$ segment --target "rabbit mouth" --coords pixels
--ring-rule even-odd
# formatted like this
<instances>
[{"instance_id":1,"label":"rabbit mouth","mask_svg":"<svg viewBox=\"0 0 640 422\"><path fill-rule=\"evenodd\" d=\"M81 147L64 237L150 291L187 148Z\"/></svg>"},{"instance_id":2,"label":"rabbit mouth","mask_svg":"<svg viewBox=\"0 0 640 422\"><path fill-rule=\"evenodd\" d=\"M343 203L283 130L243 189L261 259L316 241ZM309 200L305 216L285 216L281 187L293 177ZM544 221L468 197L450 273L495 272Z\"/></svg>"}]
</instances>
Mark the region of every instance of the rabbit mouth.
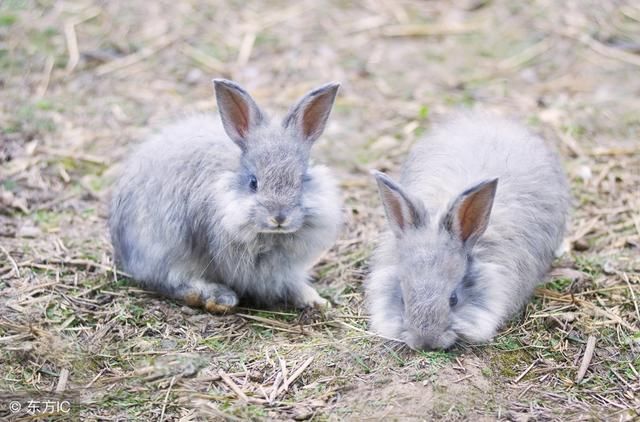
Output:
<instances>
[{"instance_id":1,"label":"rabbit mouth","mask_svg":"<svg viewBox=\"0 0 640 422\"><path fill-rule=\"evenodd\" d=\"M284 227L280 228L265 228L260 230L259 233L262 234L289 234L294 233L299 230L298 229L297 227Z\"/></svg>"},{"instance_id":2,"label":"rabbit mouth","mask_svg":"<svg viewBox=\"0 0 640 422\"><path fill-rule=\"evenodd\" d=\"M401 334L401 338L408 347L415 351L434 350L446 350L452 347L456 342L458 338L457 334L453 330L449 329L438 335L426 337L413 333L409 330L405 331Z\"/></svg>"}]
</instances>

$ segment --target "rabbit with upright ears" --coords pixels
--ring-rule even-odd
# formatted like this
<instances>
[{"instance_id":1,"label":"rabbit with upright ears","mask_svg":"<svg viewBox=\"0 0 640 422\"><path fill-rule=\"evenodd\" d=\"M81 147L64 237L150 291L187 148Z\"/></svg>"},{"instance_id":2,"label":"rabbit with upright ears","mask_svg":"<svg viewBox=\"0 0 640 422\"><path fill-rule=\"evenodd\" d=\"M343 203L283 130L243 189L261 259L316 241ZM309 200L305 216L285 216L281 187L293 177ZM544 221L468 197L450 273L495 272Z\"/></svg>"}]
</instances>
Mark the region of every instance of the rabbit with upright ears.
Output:
<instances>
[{"instance_id":1,"label":"rabbit with upright ears","mask_svg":"<svg viewBox=\"0 0 640 422\"><path fill-rule=\"evenodd\" d=\"M445 123L415 145L403 167L399 184L383 173L374 172L390 228L382 238L373 260L371 273L365 287L372 329L383 336L401 340L414 349L447 349L459 339L475 343L489 341L503 323L521 309L548 270L562 241L569 204L568 186L558 158L541 139L514 122L471 112Z\"/></svg>"},{"instance_id":2,"label":"rabbit with upright ears","mask_svg":"<svg viewBox=\"0 0 640 422\"><path fill-rule=\"evenodd\" d=\"M306 94L281 121L270 120L246 91L232 81L218 79L213 82L222 125L211 115L197 115L167 127L141 145L124 165L124 173L114 190L109 221L111 236L118 265L144 286L193 306L201 306L210 311L221 312L235 306L242 297L260 305L324 306L328 304L309 283L309 269L322 253L334 243L341 225L341 204L336 182L327 167L309 164L311 147L323 132L339 86L335 83L326 84Z\"/></svg>"}]
</instances>

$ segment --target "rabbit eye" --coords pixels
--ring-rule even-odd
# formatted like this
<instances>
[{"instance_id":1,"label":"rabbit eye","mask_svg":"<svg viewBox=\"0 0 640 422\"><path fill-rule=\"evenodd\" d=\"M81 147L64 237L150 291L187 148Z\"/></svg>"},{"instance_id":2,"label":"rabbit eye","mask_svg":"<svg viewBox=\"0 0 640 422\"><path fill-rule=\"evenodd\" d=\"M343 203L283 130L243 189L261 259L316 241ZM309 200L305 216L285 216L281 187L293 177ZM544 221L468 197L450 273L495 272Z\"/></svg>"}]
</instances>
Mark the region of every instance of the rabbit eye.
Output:
<instances>
[{"instance_id":1,"label":"rabbit eye","mask_svg":"<svg viewBox=\"0 0 640 422\"><path fill-rule=\"evenodd\" d=\"M450 297L449 300L450 307L455 307L458 302L458 298L456 292L453 292Z\"/></svg>"},{"instance_id":2,"label":"rabbit eye","mask_svg":"<svg viewBox=\"0 0 640 422\"><path fill-rule=\"evenodd\" d=\"M306 183L311 181L311 176L308 174L304 174L302 179L303 183Z\"/></svg>"},{"instance_id":3,"label":"rabbit eye","mask_svg":"<svg viewBox=\"0 0 640 422\"><path fill-rule=\"evenodd\" d=\"M249 186L252 191L255 192L257 191L258 185L257 178L253 175L251 175L249 179Z\"/></svg>"}]
</instances>

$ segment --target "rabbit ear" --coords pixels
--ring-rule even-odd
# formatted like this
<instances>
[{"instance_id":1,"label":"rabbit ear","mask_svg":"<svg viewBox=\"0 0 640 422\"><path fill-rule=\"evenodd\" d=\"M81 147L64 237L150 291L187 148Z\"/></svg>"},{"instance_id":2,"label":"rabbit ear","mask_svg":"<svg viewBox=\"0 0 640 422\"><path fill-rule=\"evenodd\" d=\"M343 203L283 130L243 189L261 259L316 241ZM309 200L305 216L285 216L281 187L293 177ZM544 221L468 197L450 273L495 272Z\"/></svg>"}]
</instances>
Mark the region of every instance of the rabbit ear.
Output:
<instances>
[{"instance_id":1,"label":"rabbit ear","mask_svg":"<svg viewBox=\"0 0 640 422\"><path fill-rule=\"evenodd\" d=\"M467 190L460 195L453 203L449 211L443 221L444 227L455 236L459 237L462 241L466 248L472 248L475 243L485 231L489 223L491 210L497 188L498 178L491 180L482 182Z\"/></svg>"},{"instance_id":2,"label":"rabbit ear","mask_svg":"<svg viewBox=\"0 0 640 422\"><path fill-rule=\"evenodd\" d=\"M228 136L244 151L247 146L246 139L249 132L256 127L261 124L264 119L262 112L252 98L242 87L231 81L223 79L214 79L215 93L218 106L223 126Z\"/></svg>"},{"instance_id":3,"label":"rabbit ear","mask_svg":"<svg viewBox=\"0 0 640 422\"><path fill-rule=\"evenodd\" d=\"M427 215L422 204L411 199L398 184L385 174L377 171L372 172L376 179L381 199L383 203L386 215L392 230L396 236L400 237L407 229L412 228L419 227L426 224Z\"/></svg>"},{"instance_id":4,"label":"rabbit ear","mask_svg":"<svg viewBox=\"0 0 640 422\"><path fill-rule=\"evenodd\" d=\"M282 123L283 127L292 129L297 136L301 138L310 145L322 134L331 111L339 87L339 83L332 82L324 85L308 93L302 98L298 102L288 113Z\"/></svg>"}]
</instances>

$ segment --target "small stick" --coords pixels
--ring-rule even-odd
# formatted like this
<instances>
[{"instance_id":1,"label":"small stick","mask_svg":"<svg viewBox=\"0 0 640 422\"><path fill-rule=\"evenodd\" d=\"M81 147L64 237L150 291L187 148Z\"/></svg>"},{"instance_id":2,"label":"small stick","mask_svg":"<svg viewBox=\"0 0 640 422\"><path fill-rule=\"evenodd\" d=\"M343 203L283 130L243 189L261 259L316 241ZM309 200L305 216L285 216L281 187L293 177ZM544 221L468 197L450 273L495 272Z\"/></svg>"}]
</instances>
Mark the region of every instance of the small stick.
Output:
<instances>
[{"instance_id":1,"label":"small stick","mask_svg":"<svg viewBox=\"0 0 640 422\"><path fill-rule=\"evenodd\" d=\"M635 65L640 67L640 58L630 53L610 47L600 42L589 36L581 37L578 40L582 42L588 46L593 50L601 55L609 58L618 60L626 63Z\"/></svg>"},{"instance_id":2,"label":"small stick","mask_svg":"<svg viewBox=\"0 0 640 422\"><path fill-rule=\"evenodd\" d=\"M235 383L223 370L219 370L219 374L222 380L238 397L240 399L243 401L248 403L249 401L248 397L245 394Z\"/></svg>"},{"instance_id":3,"label":"small stick","mask_svg":"<svg viewBox=\"0 0 640 422\"><path fill-rule=\"evenodd\" d=\"M257 316L247 314L237 313L236 315L246 319L252 320L271 326L282 328L287 330L291 330L295 328L295 326L283 323L279 321Z\"/></svg>"},{"instance_id":4,"label":"small stick","mask_svg":"<svg viewBox=\"0 0 640 422\"><path fill-rule=\"evenodd\" d=\"M135 53L114 60L98 67L95 72L97 76L104 76L108 74L124 68L130 66L150 57L162 49L177 41L180 37L176 34L171 35L166 35L161 38L151 46L143 48Z\"/></svg>"},{"instance_id":5,"label":"small stick","mask_svg":"<svg viewBox=\"0 0 640 422\"><path fill-rule=\"evenodd\" d=\"M279 357L280 364L282 373L282 377L283 387L285 390L288 389L289 385L289 381L287 377L288 374L286 364L283 358Z\"/></svg>"},{"instance_id":6,"label":"small stick","mask_svg":"<svg viewBox=\"0 0 640 422\"><path fill-rule=\"evenodd\" d=\"M306 369L312 362L314 360L314 356L311 356L293 373L289 379L287 384L282 386L279 390L280 390L276 396L277 396L287 391L289 387Z\"/></svg>"},{"instance_id":7,"label":"small stick","mask_svg":"<svg viewBox=\"0 0 640 422\"><path fill-rule=\"evenodd\" d=\"M268 403L273 403L279 390L280 384L282 378L282 374L280 371L277 375L273 385L272 390L268 398Z\"/></svg>"},{"instance_id":8,"label":"small stick","mask_svg":"<svg viewBox=\"0 0 640 422\"><path fill-rule=\"evenodd\" d=\"M528 386L521 391L517 397L519 399L527 393L533 386L533 384L529 384Z\"/></svg>"},{"instance_id":9,"label":"small stick","mask_svg":"<svg viewBox=\"0 0 640 422\"><path fill-rule=\"evenodd\" d=\"M81 16L77 18L67 20L64 25L64 30L69 56L66 67L67 74L71 74L79 62L80 55L75 27L80 24L96 17L101 13L101 10L97 8L90 9Z\"/></svg>"},{"instance_id":10,"label":"small stick","mask_svg":"<svg viewBox=\"0 0 640 422\"><path fill-rule=\"evenodd\" d=\"M104 368L84 387L85 390L90 388L103 374L106 370L106 368Z\"/></svg>"},{"instance_id":11,"label":"small stick","mask_svg":"<svg viewBox=\"0 0 640 422\"><path fill-rule=\"evenodd\" d=\"M165 412L168 401L169 395L176 379L176 376L173 376L171 380L164 399L161 413L159 421L162 422L164 419Z\"/></svg>"},{"instance_id":12,"label":"small stick","mask_svg":"<svg viewBox=\"0 0 640 422\"><path fill-rule=\"evenodd\" d=\"M228 70L224 64L215 58L196 48L188 44L186 44L182 47L181 52L197 62L203 65L212 71L218 73L223 74L227 74Z\"/></svg>"},{"instance_id":13,"label":"small stick","mask_svg":"<svg viewBox=\"0 0 640 422\"><path fill-rule=\"evenodd\" d=\"M80 153L76 153L57 150L44 146L37 148L44 153L54 155L58 157L66 158L70 158L79 161L83 161L105 166L106 166L110 163L103 158L93 155Z\"/></svg>"},{"instance_id":14,"label":"small stick","mask_svg":"<svg viewBox=\"0 0 640 422\"><path fill-rule=\"evenodd\" d=\"M36 97L41 99L46 94L50 81L51 75L55 62L53 55L49 55L45 63L44 76L37 90Z\"/></svg>"},{"instance_id":15,"label":"small stick","mask_svg":"<svg viewBox=\"0 0 640 422\"><path fill-rule=\"evenodd\" d=\"M336 320L335 323L342 326L365 334L369 336L378 337L385 340L396 341L394 342L404 343L402 340L394 338L381 335L370 331L364 330L349 324L343 321Z\"/></svg>"},{"instance_id":16,"label":"small stick","mask_svg":"<svg viewBox=\"0 0 640 422\"><path fill-rule=\"evenodd\" d=\"M12 257L8 251L2 246L0 244L0 249L7 257L10 262L17 277L20 278L21 276L19 270L19 268L16 262Z\"/></svg>"},{"instance_id":17,"label":"small stick","mask_svg":"<svg viewBox=\"0 0 640 422\"><path fill-rule=\"evenodd\" d=\"M454 383L458 383L465 380L470 378L474 376L471 374L464 376L452 382Z\"/></svg>"},{"instance_id":18,"label":"small stick","mask_svg":"<svg viewBox=\"0 0 640 422\"><path fill-rule=\"evenodd\" d=\"M57 205L75 197L81 195L76 192L69 192L69 193L57 197L51 200L41 204L33 208L32 212L36 211L47 210Z\"/></svg>"},{"instance_id":19,"label":"small stick","mask_svg":"<svg viewBox=\"0 0 640 422\"><path fill-rule=\"evenodd\" d=\"M52 258L45 258L44 260L49 264L54 265L54 264L66 266L74 266L99 269L108 272L115 271L119 275L123 277L132 278L131 275L124 272L118 270L114 270L114 268L88 260L80 259L72 259L68 260ZM26 261L20 264L24 266L49 269L50 267L45 264L41 264L33 263L29 261Z\"/></svg>"},{"instance_id":20,"label":"small stick","mask_svg":"<svg viewBox=\"0 0 640 422\"><path fill-rule=\"evenodd\" d=\"M256 33L252 31L246 33L242 41L238 54L237 63L239 66L243 66L247 64L249 60L255 43L256 37Z\"/></svg>"},{"instance_id":21,"label":"small stick","mask_svg":"<svg viewBox=\"0 0 640 422\"><path fill-rule=\"evenodd\" d=\"M585 375L594 353L596 342L596 337L591 334L588 338L587 343L581 364L576 377L576 383L580 383L583 379Z\"/></svg>"},{"instance_id":22,"label":"small stick","mask_svg":"<svg viewBox=\"0 0 640 422\"><path fill-rule=\"evenodd\" d=\"M637 319L638 319L638 323L640 323L640 311L638 305L638 304L635 293L631 285L627 273L622 273L623 277L627 285L632 298L632 299L636 313Z\"/></svg>"},{"instance_id":23,"label":"small stick","mask_svg":"<svg viewBox=\"0 0 640 422\"><path fill-rule=\"evenodd\" d=\"M524 375L525 377L537 363L538 361L538 359L536 359L514 380L514 384L516 384L524 378Z\"/></svg>"},{"instance_id":24,"label":"small stick","mask_svg":"<svg viewBox=\"0 0 640 422\"><path fill-rule=\"evenodd\" d=\"M411 24L407 25L392 25L382 28L382 35L386 37L417 37L424 36L447 35L452 35L463 34L477 31L481 29L480 25L428 25Z\"/></svg>"},{"instance_id":25,"label":"small stick","mask_svg":"<svg viewBox=\"0 0 640 422\"><path fill-rule=\"evenodd\" d=\"M64 30L69 56L66 67L67 74L71 74L79 62L79 54L77 38L75 30L75 26L76 24L75 20L70 19L65 22L64 26Z\"/></svg>"},{"instance_id":26,"label":"small stick","mask_svg":"<svg viewBox=\"0 0 640 422\"><path fill-rule=\"evenodd\" d=\"M59 378L55 391L57 393L61 393L65 390L68 379L69 374L69 370L65 368L64 368L60 370Z\"/></svg>"}]
</instances>

